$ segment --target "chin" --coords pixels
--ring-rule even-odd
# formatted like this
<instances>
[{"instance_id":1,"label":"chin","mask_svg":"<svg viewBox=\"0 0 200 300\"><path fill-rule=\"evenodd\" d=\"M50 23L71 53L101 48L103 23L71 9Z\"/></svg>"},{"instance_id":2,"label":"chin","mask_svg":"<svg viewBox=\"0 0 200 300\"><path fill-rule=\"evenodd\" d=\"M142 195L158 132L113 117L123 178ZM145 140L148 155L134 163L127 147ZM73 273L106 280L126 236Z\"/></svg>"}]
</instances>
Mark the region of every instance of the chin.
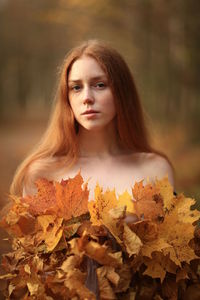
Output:
<instances>
[{"instance_id":1,"label":"chin","mask_svg":"<svg viewBox=\"0 0 200 300\"><path fill-rule=\"evenodd\" d=\"M97 131L101 130L106 129L108 124L83 124L85 125L81 124L81 127L85 129L85 130L92 131Z\"/></svg>"}]
</instances>

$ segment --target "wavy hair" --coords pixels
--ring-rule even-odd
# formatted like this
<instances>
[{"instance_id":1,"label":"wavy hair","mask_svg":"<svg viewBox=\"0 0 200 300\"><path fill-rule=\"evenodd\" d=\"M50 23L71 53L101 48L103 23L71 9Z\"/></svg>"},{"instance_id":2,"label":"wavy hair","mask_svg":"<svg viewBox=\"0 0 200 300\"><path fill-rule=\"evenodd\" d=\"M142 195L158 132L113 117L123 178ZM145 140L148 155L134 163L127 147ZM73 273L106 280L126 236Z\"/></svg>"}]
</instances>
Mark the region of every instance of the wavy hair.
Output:
<instances>
[{"instance_id":1,"label":"wavy hair","mask_svg":"<svg viewBox=\"0 0 200 300\"><path fill-rule=\"evenodd\" d=\"M158 153L167 158L165 155L157 151L151 147L144 119L144 114L135 84L131 73L126 63L120 54L114 49L105 43L97 40L89 40L69 52L63 62L60 74L57 90L51 115L47 129L39 144L17 169L10 190L11 193L21 195L24 185L29 185L39 173L46 169L50 170L51 166L58 167L64 163L70 168L74 164L78 157L77 128L77 122L75 121L73 113L68 100L68 76L73 63L83 55L87 55L95 59L103 69L107 75L111 85L115 101L116 113L117 134L120 142L124 149L132 150L138 152L151 152Z\"/></svg>"}]
</instances>

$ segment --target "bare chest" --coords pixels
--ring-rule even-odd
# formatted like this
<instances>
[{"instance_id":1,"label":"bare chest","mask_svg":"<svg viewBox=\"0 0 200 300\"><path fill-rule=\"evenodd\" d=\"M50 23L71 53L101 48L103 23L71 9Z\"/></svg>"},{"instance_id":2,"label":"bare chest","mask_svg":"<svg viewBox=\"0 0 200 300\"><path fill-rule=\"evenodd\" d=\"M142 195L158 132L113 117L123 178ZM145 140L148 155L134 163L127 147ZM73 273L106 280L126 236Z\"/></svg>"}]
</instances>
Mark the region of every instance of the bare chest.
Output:
<instances>
[{"instance_id":1,"label":"bare chest","mask_svg":"<svg viewBox=\"0 0 200 300\"><path fill-rule=\"evenodd\" d=\"M114 188L117 194L122 194L126 189L131 195L131 189L137 181L144 180L145 183L149 172L147 167L144 167L141 163L139 164L135 161L120 161L108 160L104 161L92 160L84 161L80 161L69 170L66 172L60 172L60 174L57 174L55 180L61 181L62 179L66 179L73 177L80 171L83 178L85 182L88 182L89 194L89 200L94 199L94 191L97 183L102 187L104 192L108 189L113 190Z\"/></svg>"}]
</instances>

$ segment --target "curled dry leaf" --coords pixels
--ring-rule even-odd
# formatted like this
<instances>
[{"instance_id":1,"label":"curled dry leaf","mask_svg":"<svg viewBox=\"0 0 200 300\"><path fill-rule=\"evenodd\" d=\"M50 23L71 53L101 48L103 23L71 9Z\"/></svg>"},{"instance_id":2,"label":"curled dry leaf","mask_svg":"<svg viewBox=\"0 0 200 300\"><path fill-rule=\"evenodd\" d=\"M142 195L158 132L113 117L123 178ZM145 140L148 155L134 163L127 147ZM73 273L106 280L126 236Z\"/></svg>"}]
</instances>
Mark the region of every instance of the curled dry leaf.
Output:
<instances>
[{"instance_id":1,"label":"curled dry leaf","mask_svg":"<svg viewBox=\"0 0 200 300\"><path fill-rule=\"evenodd\" d=\"M199 234L195 226L200 216L199 210L191 210L194 200L186 197L182 194L174 197L173 190L166 177L162 180L156 180L155 184L148 183L145 187L142 181L135 184L132 191L134 200L126 191L117 198L114 190L103 192L98 184L95 190L95 200L88 202L88 190L79 172L74 178L66 180L60 183L41 179L37 182L38 191L36 195L23 198L12 196L12 204L4 216L0 224L7 230L12 237L12 245L13 251L3 256L2 265L4 272L0 277L7 285L4 291L5 297L16 299L32 299L45 300L59 299L63 300L74 299L98 299L98 287L92 289L92 282L88 283L88 265L86 261L93 261L95 266L93 271L98 278L100 295L99 299L139 299L144 296L156 299L177 299L177 290L187 291L188 284L197 283L200 279L198 254L199 250ZM197 265L194 269L193 262Z\"/></svg>"}]
</instances>

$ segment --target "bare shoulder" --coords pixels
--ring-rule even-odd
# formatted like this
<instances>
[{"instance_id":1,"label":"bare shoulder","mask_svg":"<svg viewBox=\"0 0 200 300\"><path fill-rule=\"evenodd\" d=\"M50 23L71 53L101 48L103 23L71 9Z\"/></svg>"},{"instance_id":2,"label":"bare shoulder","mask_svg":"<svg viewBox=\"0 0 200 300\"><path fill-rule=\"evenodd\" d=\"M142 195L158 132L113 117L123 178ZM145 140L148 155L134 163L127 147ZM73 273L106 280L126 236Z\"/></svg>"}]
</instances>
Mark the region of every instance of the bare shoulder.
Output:
<instances>
[{"instance_id":1,"label":"bare shoulder","mask_svg":"<svg viewBox=\"0 0 200 300\"><path fill-rule=\"evenodd\" d=\"M24 182L23 191L23 196L27 195L31 195L35 194L37 190L36 187L35 183L37 179L41 178L45 178L49 180L52 180L54 175L54 166L55 160L54 162L51 158L48 158L44 159L38 159L31 163L28 168L27 171Z\"/></svg>"},{"instance_id":2,"label":"bare shoulder","mask_svg":"<svg viewBox=\"0 0 200 300\"><path fill-rule=\"evenodd\" d=\"M154 153L142 153L142 156L141 156L143 159L145 171L149 174L150 179L154 181L156 178L161 179L166 176L168 176L168 178L173 187L174 185L174 171L172 166L168 160L164 157L158 154Z\"/></svg>"}]
</instances>

